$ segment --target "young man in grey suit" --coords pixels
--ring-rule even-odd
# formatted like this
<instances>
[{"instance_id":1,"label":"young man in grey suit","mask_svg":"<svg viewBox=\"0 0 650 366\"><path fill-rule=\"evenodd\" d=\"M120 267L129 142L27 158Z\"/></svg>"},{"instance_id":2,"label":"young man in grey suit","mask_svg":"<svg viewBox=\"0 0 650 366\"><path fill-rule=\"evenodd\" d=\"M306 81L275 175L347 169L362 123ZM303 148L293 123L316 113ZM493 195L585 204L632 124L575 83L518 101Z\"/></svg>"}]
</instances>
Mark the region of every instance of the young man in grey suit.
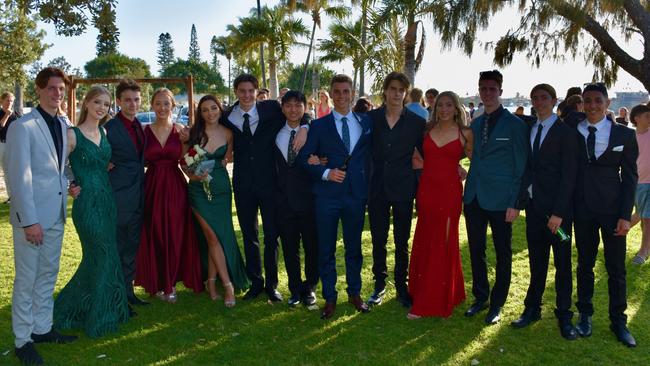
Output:
<instances>
[{"instance_id":1,"label":"young man in grey suit","mask_svg":"<svg viewBox=\"0 0 650 366\"><path fill-rule=\"evenodd\" d=\"M40 71L35 80L36 91L39 96L39 106L10 125L8 132L5 158L9 183L12 193L10 219L13 229L15 275L12 302L12 325L15 338L15 353L23 364L42 364L43 360L34 347L33 343L67 343L75 340L77 336L64 336L53 329L53 293L59 269L59 264L66 212L66 197L67 179L64 173L66 155L66 125L57 115L69 80L61 69L48 67Z\"/></svg>"}]
</instances>

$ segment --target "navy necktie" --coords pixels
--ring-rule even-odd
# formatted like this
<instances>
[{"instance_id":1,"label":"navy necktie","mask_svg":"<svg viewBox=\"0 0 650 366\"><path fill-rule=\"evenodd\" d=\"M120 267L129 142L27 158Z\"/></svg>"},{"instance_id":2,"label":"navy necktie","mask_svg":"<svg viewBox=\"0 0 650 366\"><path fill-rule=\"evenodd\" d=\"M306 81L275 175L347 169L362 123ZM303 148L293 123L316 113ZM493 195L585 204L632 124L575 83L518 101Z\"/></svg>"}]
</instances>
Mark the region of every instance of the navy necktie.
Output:
<instances>
[{"instance_id":1,"label":"navy necktie","mask_svg":"<svg viewBox=\"0 0 650 366\"><path fill-rule=\"evenodd\" d=\"M534 140L533 147L533 157L536 161L537 160L541 143L541 138L543 127L544 126L540 123L538 126L536 135Z\"/></svg>"},{"instance_id":2,"label":"navy necktie","mask_svg":"<svg viewBox=\"0 0 650 366\"><path fill-rule=\"evenodd\" d=\"M351 152L350 149L351 145L350 138L350 134L347 117L343 117L341 120L342 124L342 131L341 129L342 136L342 140L349 154Z\"/></svg>"},{"instance_id":3,"label":"navy necktie","mask_svg":"<svg viewBox=\"0 0 650 366\"><path fill-rule=\"evenodd\" d=\"M242 131L246 136L250 137L252 136L252 132L250 128L250 115L247 113L246 112L243 116L244 121L243 124Z\"/></svg>"},{"instance_id":4,"label":"navy necktie","mask_svg":"<svg viewBox=\"0 0 650 366\"><path fill-rule=\"evenodd\" d=\"M595 133L597 132L597 128L593 126L588 126L588 129L589 133L587 139L587 150L589 161L592 162L596 160L595 147L595 142L596 138Z\"/></svg>"},{"instance_id":5,"label":"navy necktie","mask_svg":"<svg viewBox=\"0 0 650 366\"><path fill-rule=\"evenodd\" d=\"M289 166L292 166L294 162L296 157L296 153L293 148L294 139L295 139L296 132L295 130L291 130L289 141L287 149L287 162Z\"/></svg>"}]
</instances>

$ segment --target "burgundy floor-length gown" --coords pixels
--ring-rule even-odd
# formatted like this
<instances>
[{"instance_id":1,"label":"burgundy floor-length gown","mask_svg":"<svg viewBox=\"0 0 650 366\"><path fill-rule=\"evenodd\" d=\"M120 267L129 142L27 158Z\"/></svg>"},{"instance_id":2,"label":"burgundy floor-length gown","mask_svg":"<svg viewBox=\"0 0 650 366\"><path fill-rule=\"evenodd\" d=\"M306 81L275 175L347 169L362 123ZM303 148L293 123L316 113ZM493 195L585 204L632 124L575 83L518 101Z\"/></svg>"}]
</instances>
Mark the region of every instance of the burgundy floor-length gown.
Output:
<instances>
[{"instance_id":1,"label":"burgundy floor-length gown","mask_svg":"<svg viewBox=\"0 0 650 366\"><path fill-rule=\"evenodd\" d=\"M145 147L144 154L147 165L145 180L145 198L144 221L141 233L141 239L136 261L136 274L135 283L143 287L150 294L156 294L159 290L169 294L178 281L182 281L186 287L197 292L202 291L201 270L196 233L189 204L187 183L178 163L182 155L182 144L177 131L174 127L163 147L148 125L145 129Z\"/></svg>"},{"instance_id":2,"label":"burgundy floor-length gown","mask_svg":"<svg viewBox=\"0 0 650 366\"><path fill-rule=\"evenodd\" d=\"M463 155L463 148L460 137L439 148L428 133L424 138L423 146L424 154L424 166L417 193L418 218L413 243L409 271L409 290L413 303L410 313L420 316L450 317L455 306L465 300L464 282L460 257L458 228L462 204L462 186L458 171L458 164Z\"/></svg>"}]
</instances>

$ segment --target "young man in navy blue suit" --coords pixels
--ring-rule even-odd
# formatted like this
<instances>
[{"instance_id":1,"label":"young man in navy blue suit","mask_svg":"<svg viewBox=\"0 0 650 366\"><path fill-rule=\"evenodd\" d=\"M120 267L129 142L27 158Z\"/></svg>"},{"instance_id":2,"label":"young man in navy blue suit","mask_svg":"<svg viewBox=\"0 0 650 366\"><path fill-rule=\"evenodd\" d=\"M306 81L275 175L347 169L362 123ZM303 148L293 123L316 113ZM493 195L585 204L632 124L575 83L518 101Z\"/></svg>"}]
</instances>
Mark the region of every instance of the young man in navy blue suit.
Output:
<instances>
[{"instance_id":1,"label":"young man in navy blue suit","mask_svg":"<svg viewBox=\"0 0 650 366\"><path fill-rule=\"evenodd\" d=\"M527 124L504 109L500 102L503 78L499 70L480 72L479 85L479 93L486 112L473 120L471 127L475 137L472 159L464 191L464 210L467 228L472 268L472 292L476 300L466 312L466 316L473 316L490 305L485 321L488 325L499 322L501 309L506 300L510 286L512 254L511 244L512 234L512 223L519 215L518 203L520 190L528 156L529 136ZM496 255L496 278L491 293L487 272L487 265L485 256L488 222L491 228Z\"/></svg>"},{"instance_id":2,"label":"young man in navy blue suit","mask_svg":"<svg viewBox=\"0 0 650 366\"><path fill-rule=\"evenodd\" d=\"M578 171L574 199L575 215L574 224L576 244L578 252L577 281L578 302L576 304L581 316L575 328L580 336L587 337L592 333L592 316L594 312L592 301L594 289L594 267L600 241L599 232L602 236L606 269L608 274L610 328L620 342L629 347L636 347L636 342L626 325L626 271L625 267L626 253L626 236L630 228L630 221L638 177L636 163L638 155L638 147L634 131L624 126L608 120L606 114L609 102L607 90L603 84L589 84L582 93L586 118L574 125L578 132Z\"/></svg>"},{"instance_id":3,"label":"young man in navy blue suit","mask_svg":"<svg viewBox=\"0 0 650 366\"><path fill-rule=\"evenodd\" d=\"M333 113L312 122L305 146L301 149L298 159L299 163L308 170L314 182L313 191L315 195L316 218L319 248L319 272L322 283L322 291L326 304L320 317L327 320L334 314L337 298L336 284L337 276L335 255L339 220L342 221L345 252L347 289L349 301L359 312L368 312L370 308L360 299L362 262L361 235L364 223L365 209L368 192L368 173L371 136L371 124L366 116L353 113L350 108L354 93L351 78L346 75L337 75L331 80L330 91L334 104ZM312 154L327 159L327 164L309 164L308 159Z\"/></svg>"}]
</instances>

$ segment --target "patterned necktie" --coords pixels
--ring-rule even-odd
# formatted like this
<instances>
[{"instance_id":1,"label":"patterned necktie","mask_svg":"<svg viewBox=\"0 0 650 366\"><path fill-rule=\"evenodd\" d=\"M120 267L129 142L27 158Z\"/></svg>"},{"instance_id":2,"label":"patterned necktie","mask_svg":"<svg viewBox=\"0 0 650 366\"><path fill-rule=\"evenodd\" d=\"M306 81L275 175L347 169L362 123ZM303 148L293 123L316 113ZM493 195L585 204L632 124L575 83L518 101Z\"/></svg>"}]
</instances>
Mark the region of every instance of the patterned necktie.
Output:
<instances>
[{"instance_id":1,"label":"patterned necktie","mask_svg":"<svg viewBox=\"0 0 650 366\"><path fill-rule=\"evenodd\" d=\"M481 133L481 147L483 147L487 144L489 136L489 127L488 123L489 117L485 116L487 117L483 119L483 123Z\"/></svg>"},{"instance_id":2,"label":"patterned necktie","mask_svg":"<svg viewBox=\"0 0 650 366\"><path fill-rule=\"evenodd\" d=\"M247 137L252 137L252 132L250 128L250 116L248 113L246 113L242 115L244 120L243 124L242 131Z\"/></svg>"},{"instance_id":3,"label":"patterned necktie","mask_svg":"<svg viewBox=\"0 0 650 366\"><path fill-rule=\"evenodd\" d=\"M597 128L593 126L588 126L588 129L589 133L587 139L587 150L589 161L592 162L596 160L595 147L595 134L597 130Z\"/></svg>"},{"instance_id":4,"label":"patterned necktie","mask_svg":"<svg viewBox=\"0 0 650 366\"><path fill-rule=\"evenodd\" d=\"M351 144L350 139L350 135L347 117L343 117L341 120L342 124L342 131L341 129L343 143L349 153L350 151Z\"/></svg>"},{"instance_id":5,"label":"patterned necktie","mask_svg":"<svg viewBox=\"0 0 650 366\"><path fill-rule=\"evenodd\" d=\"M296 134L296 130L291 130L289 141L287 149L287 162L289 166L292 166L296 158L296 153L293 148L294 139Z\"/></svg>"},{"instance_id":6,"label":"patterned necktie","mask_svg":"<svg viewBox=\"0 0 650 366\"><path fill-rule=\"evenodd\" d=\"M538 158L539 151L541 142L541 138L543 127L543 126L540 122L537 129L537 133L534 140L533 147L533 159L537 160Z\"/></svg>"}]
</instances>

